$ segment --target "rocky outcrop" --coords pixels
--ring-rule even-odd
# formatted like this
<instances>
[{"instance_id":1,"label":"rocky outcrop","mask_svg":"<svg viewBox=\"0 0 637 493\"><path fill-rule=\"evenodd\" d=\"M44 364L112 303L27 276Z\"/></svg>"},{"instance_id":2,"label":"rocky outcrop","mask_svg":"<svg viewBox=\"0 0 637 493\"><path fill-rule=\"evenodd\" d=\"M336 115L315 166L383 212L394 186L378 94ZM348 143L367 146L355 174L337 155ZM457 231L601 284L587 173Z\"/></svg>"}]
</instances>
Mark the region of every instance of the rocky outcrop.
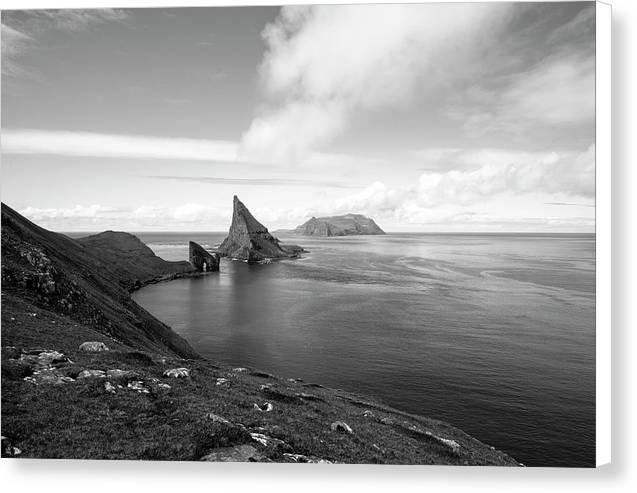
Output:
<instances>
[{"instance_id":1,"label":"rocky outcrop","mask_svg":"<svg viewBox=\"0 0 637 493\"><path fill-rule=\"evenodd\" d=\"M107 346L103 342L95 341L89 341L82 343L79 347L80 351L91 352L100 352L109 350Z\"/></svg>"},{"instance_id":2,"label":"rocky outcrop","mask_svg":"<svg viewBox=\"0 0 637 493\"><path fill-rule=\"evenodd\" d=\"M189 245L189 261L196 270L200 272L212 272L219 271L219 267L220 257L218 253L210 253L200 245L190 240Z\"/></svg>"},{"instance_id":3,"label":"rocky outcrop","mask_svg":"<svg viewBox=\"0 0 637 493\"><path fill-rule=\"evenodd\" d=\"M233 216L229 233L217 250L220 255L250 262L264 262L273 259L297 257L303 251L301 247L293 245L282 245L278 239L271 235L266 227L256 220L247 207L234 195L233 206Z\"/></svg>"},{"instance_id":4,"label":"rocky outcrop","mask_svg":"<svg viewBox=\"0 0 637 493\"><path fill-rule=\"evenodd\" d=\"M319 218L313 217L305 223L292 230L292 233L307 236L328 236L371 235L384 235L385 233L372 219L360 214L347 214L345 215Z\"/></svg>"}]
</instances>

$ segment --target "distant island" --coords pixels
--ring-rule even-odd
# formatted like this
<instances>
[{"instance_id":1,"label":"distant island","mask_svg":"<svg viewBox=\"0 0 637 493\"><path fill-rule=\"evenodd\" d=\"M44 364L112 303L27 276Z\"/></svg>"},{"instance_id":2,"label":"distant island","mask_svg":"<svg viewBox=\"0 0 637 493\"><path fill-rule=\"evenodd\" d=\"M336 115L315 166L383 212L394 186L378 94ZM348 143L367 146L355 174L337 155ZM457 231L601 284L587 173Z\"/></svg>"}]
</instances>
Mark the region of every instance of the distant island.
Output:
<instances>
[{"instance_id":1,"label":"distant island","mask_svg":"<svg viewBox=\"0 0 637 493\"><path fill-rule=\"evenodd\" d=\"M363 235L382 235L386 234L375 222L374 220L361 214L354 214L350 213L344 215L324 217L313 217L308 221L292 230L284 231L293 234L307 236L321 236L325 237L338 236Z\"/></svg>"}]
</instances>

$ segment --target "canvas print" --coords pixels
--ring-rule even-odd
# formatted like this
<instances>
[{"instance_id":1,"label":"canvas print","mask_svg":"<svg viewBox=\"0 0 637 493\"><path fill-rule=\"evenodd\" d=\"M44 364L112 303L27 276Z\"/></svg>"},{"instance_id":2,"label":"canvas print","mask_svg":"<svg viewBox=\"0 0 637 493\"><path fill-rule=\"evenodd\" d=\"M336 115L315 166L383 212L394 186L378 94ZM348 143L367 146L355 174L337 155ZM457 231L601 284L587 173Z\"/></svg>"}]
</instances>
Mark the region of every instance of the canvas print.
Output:
<instances>
[{"instance_id":1,"label":"canvas print","mask_svg":"<svg viewBox=\"0 0 637 493\"><path fill-rule=\"evenodd\" d=\"M473 2L463 3L381 4L59 10L6 10L2 12L2 326L2 457L9 458L503 466L593 467L595 463L595 11L594 2Z\"/></svg>"}]
</instances>

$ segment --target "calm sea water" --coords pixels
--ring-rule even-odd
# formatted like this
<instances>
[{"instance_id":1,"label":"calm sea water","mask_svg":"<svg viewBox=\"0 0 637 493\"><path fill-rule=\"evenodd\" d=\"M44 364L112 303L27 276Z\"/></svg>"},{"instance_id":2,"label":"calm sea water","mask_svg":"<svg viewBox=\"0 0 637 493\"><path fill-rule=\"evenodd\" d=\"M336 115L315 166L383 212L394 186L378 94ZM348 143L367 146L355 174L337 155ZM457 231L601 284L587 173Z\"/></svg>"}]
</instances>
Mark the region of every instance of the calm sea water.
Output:
<instances>
[{"instance_id":1,"label":"calm sea water","mask_svg":"<svg viewBox=\"0 0 637 493\"><path fill-rule=\"evenodd\" d=\"M448 421L485 442L507 452L529 466L593 466L595 456L595 235L394 234L385 236L332 238L291 238L311 251L304 258L258 265L222 260L221 273L149 286L134 294L135 300L187 339L200 354L226 364L254 367L286 377L295 377L371 396L396 408ZM186 260L189 238L211 248L221 242L225 234L143 234L138 235L160 256L168 260Z\"/></svg>"}]
</instances>

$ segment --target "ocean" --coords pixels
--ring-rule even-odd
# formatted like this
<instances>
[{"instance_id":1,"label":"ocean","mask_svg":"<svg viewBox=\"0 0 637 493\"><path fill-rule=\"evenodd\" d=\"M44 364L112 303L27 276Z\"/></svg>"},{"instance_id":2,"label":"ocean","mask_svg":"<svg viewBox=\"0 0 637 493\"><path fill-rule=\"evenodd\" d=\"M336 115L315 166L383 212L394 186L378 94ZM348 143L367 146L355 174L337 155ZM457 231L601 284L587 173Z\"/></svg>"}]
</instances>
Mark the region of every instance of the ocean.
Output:
<instances>
[{"instance_id":1,"label":"ocean","mask_svg":"<svg viewBox=\"0 0 637 493\"><path fill-rule=\"evenodd\" d=\"M292 377L373 397L398 409L447 421L486 443L504 451L529 466L595 466L595 236L587 234L390 234L386 235L335 238L281 237L281 241L298 243L310 251L301 258L256 265L222 259L220 273L152 285L133 294L136 301L187 339L196 351L213 360L235 366L248 366L288 378ZM138 233L139 237L166 260L187 260L189 239L211 248L219 244L226 233Z\"/></svg>"}]
</instances>

